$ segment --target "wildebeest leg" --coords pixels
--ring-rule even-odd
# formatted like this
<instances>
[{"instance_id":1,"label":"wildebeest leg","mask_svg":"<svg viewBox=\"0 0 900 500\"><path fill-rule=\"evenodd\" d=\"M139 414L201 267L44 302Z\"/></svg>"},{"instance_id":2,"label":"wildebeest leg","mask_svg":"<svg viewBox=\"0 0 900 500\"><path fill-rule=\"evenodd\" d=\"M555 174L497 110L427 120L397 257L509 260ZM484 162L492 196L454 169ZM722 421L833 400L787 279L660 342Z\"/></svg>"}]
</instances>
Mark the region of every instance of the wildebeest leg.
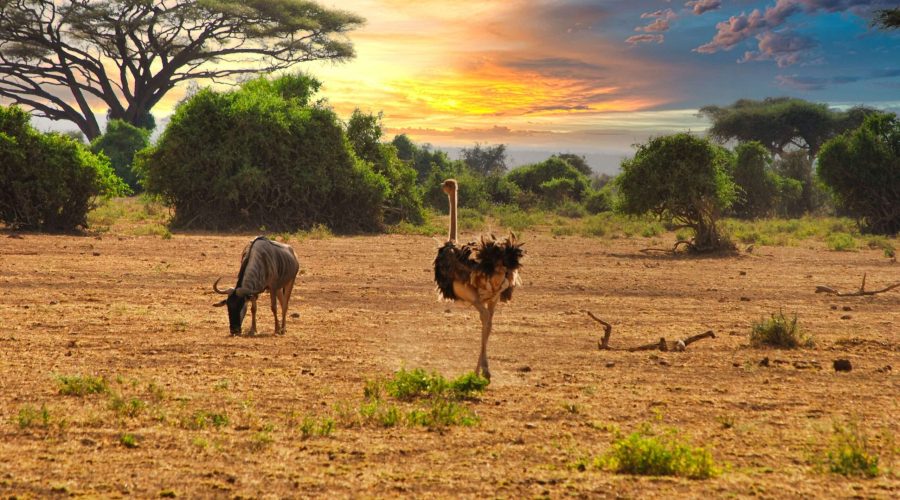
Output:
<instances>
[{"instance_id":1,"label":"wildebeest leg","mask_svg":"<svg viewBox=\"0 0 900 500\"><path fill-rule=\"evenodd\" d=\"M247 335L255 335L257 332L256 322L257 304L257 298L258 297L254 296L250 298L251 304L251 319L252 323L251 325L251 329Z\"/></svg>"},{"instance_id":2,"label":"wildebeest leg","mask_svg":"<svg viewBox=\"0 0 900 500\"><path fill-rule=\"evenodd\" d=\"M296 277L287 283L283 289L283 295L281 296L282 318L282 329L281 333L285 335L286 325L286 314L292 291Z\"/></svg>"},{"instance_id":3,"label":"wildebeest leg","mask_svg":"<svg viewBox=\"0 0 900 500\"><path fill-rule=\"evenodd\" d=\"M271 310L273 314L274 318L274 334L278 334L281 333L279 325L277 310L277 301L278 297L281 293L281 289L280 289L270 291L271 305Z\"/></svg>"}]
</instances>

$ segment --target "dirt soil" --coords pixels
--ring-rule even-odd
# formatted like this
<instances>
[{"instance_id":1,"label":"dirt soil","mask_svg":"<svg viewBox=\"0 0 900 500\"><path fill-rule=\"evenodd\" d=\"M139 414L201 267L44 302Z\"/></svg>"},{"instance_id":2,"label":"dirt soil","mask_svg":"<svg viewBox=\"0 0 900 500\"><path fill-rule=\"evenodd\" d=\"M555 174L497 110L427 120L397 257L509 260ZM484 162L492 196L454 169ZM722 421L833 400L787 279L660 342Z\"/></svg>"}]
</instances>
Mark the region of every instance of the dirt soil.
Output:
<instances>
[{"instance_id":1,"label":"dirt soil","mask_svg":"<svg viewBox=\"0 0 900 500\"><path fill-rule=\"evenodd\" d=\"M0 232L0 492L4 496L186 497L395 496L440 497L616 496L635 497L900 497L896 438L900 432L900 289L874 296L841 298L813 293L817 284L853 291L867 272L869 290L900 281L900 267L878 251L834 252L812 242L810 248L762 247L735 257L696 258L641 254L648 240L557 238L540 231L525 234L527 256L523 285L510 304L499 306L489 350L493 381L481 399L466 403L480 418L478 425L431 430L422 427L343 424L345 415L362 404L365 381L405 368L422 368L454 378L476 367L480 326L473 307L437 302L431 273L438 240L419 236L340 237L291 241L303 267L291 304L286 337L274 336L267 294L260 299L258 337L229 337L227 316L210 286L218 276L235 281L241 250L252 235L177 234L172 237L15 235ZM708 480L633 476L571 466L577 459L602 455L620 432L628 434L646 422L660 429L676 428L687 441L709 448L723 472ZM881 459L882 474L872 480L824 473L820 461L830 442L834 422L857 421ZM750 348L748 336L754 322L780 311L793 314L817 342L814 349L780 350ZM612 347L626 347L714 330L717 338L701 340L682 353L601 351L596 347L602 331L583 311L588 310L613 324ZM59 394L60 376L93 375L107 378L111 392L80 397ZM302 418L336 418L337 426L329 436L303 436ZM192 424L200 413L228 415L227 425ZM115 408L114 395L145 402L131 414ZM47 421L21 422L27 408L47 411ZM834 372L832 361L850 359L852 372ZM121 444L124 433L134 436L135 448Z\"/></svg>"}]
</instances>

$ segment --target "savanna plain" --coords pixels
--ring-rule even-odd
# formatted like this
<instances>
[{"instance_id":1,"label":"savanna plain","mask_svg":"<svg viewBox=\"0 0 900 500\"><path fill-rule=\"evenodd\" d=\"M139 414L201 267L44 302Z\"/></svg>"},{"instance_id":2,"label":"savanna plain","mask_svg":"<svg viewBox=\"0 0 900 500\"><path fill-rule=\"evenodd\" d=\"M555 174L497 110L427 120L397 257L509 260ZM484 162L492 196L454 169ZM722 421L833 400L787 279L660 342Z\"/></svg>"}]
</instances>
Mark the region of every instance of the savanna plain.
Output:
<instances>
[{"instance_id":1,"label":"savanna plain","mask_svg":"<svg viewBox=\"0 0 900 500\"><path fill-rule=\"evenodd\" d=\"M324 231L269 236L290 242L302 263L284 336L274 336L268 293L259 299L259 335L230 338L225 311L214 307L213 282L220 275L229 286L236 278L241 250L255 234L170 233L151 219L128 218L129 205L102 230L82 236L0 232L0 493L5 497L91 496L96 497L484 497L823 497L896 498L900 495L897 457L900 422L900 289L860 298L813 293L818 284L852 292L866 273L868 290L900 282L900 266L877 247L837 252L815 237L785 245L741 244L736 254L704 258L640 250L674 243L674 234L589 237L538 223L521 231L528 255L513 302L499 306L488 350L493 378L489 386L457 393L432 389L471 372L478 357L480 325L474 308L437 301L431 266L442 233L336 237ZM618 444L638 431L708 451L712 462L701 478L618 473L609 458ZM750 347L752 326L780 313L793 317L815 346L788 350ZM877 464L877 475L833 473L835 449L848 434ZM624 350L664 338L672 342L708 330L716 334L677 352ZM585 310L613 325L609 351L597 349L602 329ZM403 376L431 380L420 394L399 391ZM834 359L849 359L853 371L835 372ZM467 238L483 227L461 231Z\"/></svg>"}]
</instances>

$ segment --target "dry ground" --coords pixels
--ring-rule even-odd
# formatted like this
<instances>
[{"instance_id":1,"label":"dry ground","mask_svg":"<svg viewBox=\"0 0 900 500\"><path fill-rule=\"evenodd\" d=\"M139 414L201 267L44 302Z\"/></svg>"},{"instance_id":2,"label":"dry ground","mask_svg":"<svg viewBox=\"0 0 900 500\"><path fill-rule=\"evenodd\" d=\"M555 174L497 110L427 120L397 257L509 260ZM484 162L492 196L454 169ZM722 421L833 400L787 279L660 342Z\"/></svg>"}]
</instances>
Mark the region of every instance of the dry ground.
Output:
<instances>
[{"instance_id":1,"label":"dry ground","mask_svg":"<svg viewBox=\"0 0 900 500\"><path fill-rule=\"evenodd\" d=\"M432 369L452 378L476 366L479 324L473 308L437 302L430 276L436 240L417 236L341 237L292 241L302 266L285 337L273 337L267 295L260 302L260 336L229 338L225 311L213 308L212 281L221 274L234 281L240 252L251 235L176 234L170 240L154 236L0 236L0 494L39 497L55 495L223 497L316 496L529 496L898 497L900 486L891 438L900 432L900 290L866 298L836 298L812 293L817 283L853 290L865 271L871 289L900 279L900 268L877 251L831 252L813 242L812 248L758 247L753 254L722 258L678 258L640 254L647 240L558 238L541 232L525 234L529 254L522 288L511 303L499 309L489 350L494 381L480 400L468 403L482 420L477 426L444 429L340 425L341 412L360 407L364 382L404 367ZM675 428L695 443L709 447L725 471L710 480L635 477L598 470L579 472L570 466L578 458L602 454L614 439L614 428L629 432L644 422ZM875 479L848 478L822 472L816 462L830 441L832 423L855 418L869 435L887 471ZM819 343L816 349L778 351L749 348L748 336L752 323L780 310L794 314ZM615 325L611 345L630 346L666 337L672 340L711 329L718 337L692 345L683 353L598 351L599 328L582 311L588 309ZM148 405L133 418L111 408L109 395L60 396L57 375L105 375L115 393L144 400ZM332 436L303 438L298 422L305 416L339 418ZM27 407L48 409L50 425L19 426L17 415ZM198 411L226 414L230 422L221 428L189 424ZM834 373L830 363L841 356L853 361L852 373ZM136 449L119 444L123 432L136 436ZM771 367L758 366L764 356L772 359Z\"/></svg>"}]
</instances>

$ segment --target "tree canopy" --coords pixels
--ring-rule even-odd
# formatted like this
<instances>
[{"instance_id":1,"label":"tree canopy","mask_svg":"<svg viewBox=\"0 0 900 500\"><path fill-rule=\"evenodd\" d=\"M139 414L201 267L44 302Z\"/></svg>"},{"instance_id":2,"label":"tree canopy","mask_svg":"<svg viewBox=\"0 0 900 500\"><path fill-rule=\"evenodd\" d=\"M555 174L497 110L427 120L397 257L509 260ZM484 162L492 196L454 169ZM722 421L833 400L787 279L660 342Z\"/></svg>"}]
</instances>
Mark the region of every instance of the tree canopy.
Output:
<instances>
[{"instance_id":1,"label":"tree canopy","mask_svg":"<svg viewBox=\"0 0 900 500\"><path fill-rule=\"evenodd\" d=\"M484 175L502 174L506 172L507 168L506 161L506 144L499 144L495 146L486 146L476 143L474 147L470 148L462 148L461 153L462 159L470 169L477 173Z\"/></svg>"},{"instance_id":2,"label":"tree canopy","mask_svg":"<svg viewBox=\"0 0 900 500\"><path fill-rule=\"evenodd\" d=\"M243 75L285 69L299 62L322 59L342 60L353 56L352 45L342 35L362 24L363 18L347 12L325 8L309 0L0 0L0 95L31 109L38 115L55 120L71 120L91 141L102 133L91 108L103 103L110 119L120 119L137 126L146 126L151 109L176 85L198 79L227 83Z\"/></svg>"},{"instance_id":3,"label":"tree canopy","mask_svg":"<svg viewBox=\"0 0 900 500\"><path fill-rule=\"evenodd\" d=\"M875 23L885 29L896 29L900 28L900 7L890 9L884 9L876 11Z\"/></svg>"},{"instance_id":4,"label":"tree canopy","mask_svg":"<svg viewBox=\"0 0 900 500\"><path fill-rule=\"evenodd\" d=\"M650 212L661 218L672 220L677 224L694 230L695 235L690 247L697 251L708 251L731 247L730 243L718 226L718 222L727 208L735 201L736 187L729 174L734 158L729 151L708 141L685 133L655 138L639 146L634 158L621 162L622 172L616 182L619 188L620 200L619 209L626 213L638 215Z\"/></svg>"},{"instance_id":5,"label":"tree canopy","mask_svg":"<svg viewBox=\"0 0 900 500\"><path fill-rule=\"evenodd\" d=\"M700 109L699 113L713 122L708 134L719 142L734 140L740 142L757 141L764 145L773 155L781 155L793 148L804 149L810 158L814 158L825 141L843 132L858 127L868 115L879 112L863 107L857 107L844 111L833 110L823 103L815 103L795 98L780 97L765 99L761 101L742 99L729 106L707 106Z\"/></svg>"}]
</instances>

